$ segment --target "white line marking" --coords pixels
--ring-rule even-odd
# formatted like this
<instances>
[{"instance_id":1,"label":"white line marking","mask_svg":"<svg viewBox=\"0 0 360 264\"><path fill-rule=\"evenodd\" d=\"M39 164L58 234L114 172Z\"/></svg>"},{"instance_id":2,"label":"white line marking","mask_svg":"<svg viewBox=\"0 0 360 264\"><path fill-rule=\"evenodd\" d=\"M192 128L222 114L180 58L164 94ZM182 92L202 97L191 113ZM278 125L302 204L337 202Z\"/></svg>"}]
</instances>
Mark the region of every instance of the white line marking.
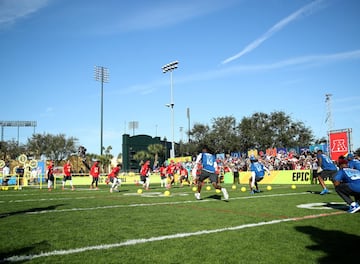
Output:
<instances>
[{"instance_id":1,"label":"white line marking","mask_svg":"<svg viewBox=\"0 0 360 264\"><path fill-rule=\"evenodd\" d=\"M84 211L88 211L106 209L120 208L135 207L160 206L158 205L168 205L185 204L190 203L211 202L215 202L213 201L220 202L217 200L212 199L200 200L195 200L195 199L190 201L168 202L155 203L145 204L147 203L141 204L117 205L101 206L97 207L79 208L62 209L56 210L47 210L32 212L28 212L24 214L37 214L54 213L67 212ZM236 200L249 199L258 198L277 197L284 196L301 195L310 194L307 192L303 192L301 193L293 193L283 194L261 195L254 195L245 197L241 197L231 198L228 200Z\"/></svg>"},{"instance_id":2,"label":"white line marking","mask_svg":"<svg viewBox=\"0 0 360 264\"><path fill-rule=\"evenodd\" d=\"M66 200L73 200L90 199L95 199L95 197L91 196L93 197L88 196L90 197L81 197L57 198L48 198L36 199L18 200L10 200L6 202L10 203L27 202L34 202L49 201Z\"/></svg>"},{"instance_id":3,"label":"white line marking","mask_svg":"<svg viewBox=\"0 0 360 264\"><path fill-rule=\"evenodd\" d=\"M345 209L348 207L345 202L341 203L337 202L326 202L328 203L322 202L318 202L320 203L310 203L297 205L298 208L309 209L322 210L327 209L331 210L332 209Z\"/></svg>"},{"instance_id":4,"label":"white line marking","mask_svg":"<svg viewBox=\"0 0 360 264\"><path fill-rule=\"evenodd\" d=\"M156 237L147 238L133 239L118 243L101 245L91 246L85 247L66 250L56 250L51 252L47 252L33 255L26 255L12 256L0 261L1 262L13 262L31 260L37 258L53 256L66 255L72 254L79 253L92 250L100 250L133 245L141 244L169 239L174 239L195 236L218 233L228 231L233 231L248 228L281 223L283 222L298 221L323 217L341 214L346 212L335 212L331 213L312 215L283 219L274 220L236 226L210 230L201 230L196 232L186 233L180 233L171 235L167 235Z\"/></svg>"}]
</instances>

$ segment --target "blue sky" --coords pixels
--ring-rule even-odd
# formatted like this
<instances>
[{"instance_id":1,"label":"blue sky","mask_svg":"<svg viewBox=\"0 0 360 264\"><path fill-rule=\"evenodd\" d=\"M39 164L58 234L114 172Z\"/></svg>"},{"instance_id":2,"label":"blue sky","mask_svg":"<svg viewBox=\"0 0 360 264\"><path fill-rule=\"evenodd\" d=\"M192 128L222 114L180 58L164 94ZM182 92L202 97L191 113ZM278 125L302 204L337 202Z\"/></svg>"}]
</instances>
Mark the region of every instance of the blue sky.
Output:
<instances>
[{"instance_id":1,"label":"blue sky","mask_svg":"<svg viewBox=\"0 0 360 264\"><path fill-rule=\"evenodd\" d=\"M2 99L0 119L4 121L37 121L36 133L63 134L74 137L92 153L100 153L100 98L101 84L94 79L94 65L100 65L109 68L109 82L104 84L104 146L112 146L114 156L121 152L123 133L133 134L133 130L129 128L129 122L139 122L135 134L146 134L172 140L171 111L165 105L170 103L170 73L163 74L160 67L175 60L179 60L179 67L173 73L174 117L175 141L186 140L188 127L187 109L190 108L190 127L196 123L211 124L213 118L232 116L238 121L257 112L269 113L282 110L295 121L300 121L310 128L317 138L326 136L328 129L352 128L352 141L354 150L360 147L360 121L358 117L360 96L360 1L354 0L193 0L155 1L139 0L128 1L106 0L0 0L0 68ZM18 128L4 127L4 140L17 139ZM20 128L19 141L25 143L34 131L30 128ZM325 94L331 94L331 123L325 123L328 111L325 101Z\"/></svg>"}]
</instances>

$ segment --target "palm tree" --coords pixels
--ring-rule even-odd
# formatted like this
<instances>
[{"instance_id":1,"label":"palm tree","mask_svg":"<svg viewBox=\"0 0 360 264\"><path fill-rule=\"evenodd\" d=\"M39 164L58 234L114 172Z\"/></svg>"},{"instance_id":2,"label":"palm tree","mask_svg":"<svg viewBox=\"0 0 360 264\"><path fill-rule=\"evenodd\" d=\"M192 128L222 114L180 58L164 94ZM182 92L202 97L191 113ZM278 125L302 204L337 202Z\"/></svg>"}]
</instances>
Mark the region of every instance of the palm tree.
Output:
<instances>
[{"instance_id":1,"label":"palm tree","mask_svg":"<svg viewBox=\"0 0 360 264\"><path fill-rule=\"evenodd\" d=\"M164 146L160 144L152 144L148 146L148 150L154 157L154 167L157 167L158 165L159 153L163 153L164 151Z\"/></svg>"},{"instance_id":2,"label":"palm tree","mask_svg":"<svg viewBox=\"0 0 360 264\"><path fill-rule=\"evenodd\" d=\"M142 151L135 152L137 153L132 157L136 160L140 162L140 164L146 160L151 158L151 154L147 151L142 150Z\"/></svg>"}]
</instances>

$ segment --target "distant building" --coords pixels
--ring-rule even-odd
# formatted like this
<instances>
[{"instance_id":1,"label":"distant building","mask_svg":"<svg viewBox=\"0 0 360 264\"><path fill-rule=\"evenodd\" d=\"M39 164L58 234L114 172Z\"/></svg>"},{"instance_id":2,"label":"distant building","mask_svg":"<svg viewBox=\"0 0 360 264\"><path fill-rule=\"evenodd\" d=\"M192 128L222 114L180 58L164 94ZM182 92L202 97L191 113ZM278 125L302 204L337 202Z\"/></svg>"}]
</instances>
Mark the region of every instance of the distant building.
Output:
<instances>
[{"instance_id":1,"label":"distant building","mask_svg":"<svg viewBox=\"0 0 360 264\"><path fill-rule=\"evenodd\" d=\"M159 160L160 164L170 157L171 142L165 141L160 140L160 137L153 137L146 135L141 135L131 136L128 134L123 134L122 143L123 141L122 148L122 156L123 170L127 172L131 171L138 172L140 168L139 161L134 159L133 157L137 152L142 151L148 151L148 146L155 144L160 144L164 146L165 153L159 153Z\"/></svg>"}]
</instances>

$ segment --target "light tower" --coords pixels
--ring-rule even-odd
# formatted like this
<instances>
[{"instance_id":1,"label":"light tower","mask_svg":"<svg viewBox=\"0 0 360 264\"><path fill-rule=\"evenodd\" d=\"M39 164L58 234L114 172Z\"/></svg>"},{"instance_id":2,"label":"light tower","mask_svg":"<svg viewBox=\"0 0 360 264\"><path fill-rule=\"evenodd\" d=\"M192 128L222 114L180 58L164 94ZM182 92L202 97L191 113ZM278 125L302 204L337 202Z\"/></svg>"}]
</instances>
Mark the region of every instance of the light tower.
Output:
<instances>
[{"instance_id":1,"label":"light tower","mask_svg":"<svg viewBox=\"0 0 360 264\"><path fill-rule=\"evenodd\" d=\"M332 94L325 94L326 111L326 116L325 123L327 124L328 128L328 134L333 128L332 118L331 105L331 98Z\"/></svg>"},{"instance_id":2,"label":"light tower","mask_svg":"<svg viewBox=\"0 0 360 264\"><path fill-rule=\"evenodd\" d=\"M332 120L331 103L331 98L332 94L325 94L326 112L326 116L325 123L326 123L328 127L327 135L327 152L330 153L330 145L329 147L330 141L330 132L333 128Z\"/></svg>"},{"instance_id":3,"label":"light tower","mask_svg":"<svg viewBox=\"0 0 360 264\"><path fill-rule=\"evenodd\" d=\"M100 81L101 83L101 114L100 137L100 155L104 154L103 153L103 84L108 82L109 78L109 74L108 69L102 66L95 66L94 71L94 77L96 81Z\"/></svg>"},{"instance_id":4,"label":"light tower","mask_svg":"<svg viewBox=\"0 0 360 264\"><path fill-rule=\"evenodd\" d=\"M170 72L170 80L171 98L170 104L167 104L165 105L171 108L171 118L172 136L172 148L170 152L170 157L173 158L175 157L175 151L174 126L174 107L173 88L173 83L172 74L174 70L178 68L178 61L174 61L172 62L167 64L162 67L163 74L164 73Z\"/></svg>"}]
</instances>

